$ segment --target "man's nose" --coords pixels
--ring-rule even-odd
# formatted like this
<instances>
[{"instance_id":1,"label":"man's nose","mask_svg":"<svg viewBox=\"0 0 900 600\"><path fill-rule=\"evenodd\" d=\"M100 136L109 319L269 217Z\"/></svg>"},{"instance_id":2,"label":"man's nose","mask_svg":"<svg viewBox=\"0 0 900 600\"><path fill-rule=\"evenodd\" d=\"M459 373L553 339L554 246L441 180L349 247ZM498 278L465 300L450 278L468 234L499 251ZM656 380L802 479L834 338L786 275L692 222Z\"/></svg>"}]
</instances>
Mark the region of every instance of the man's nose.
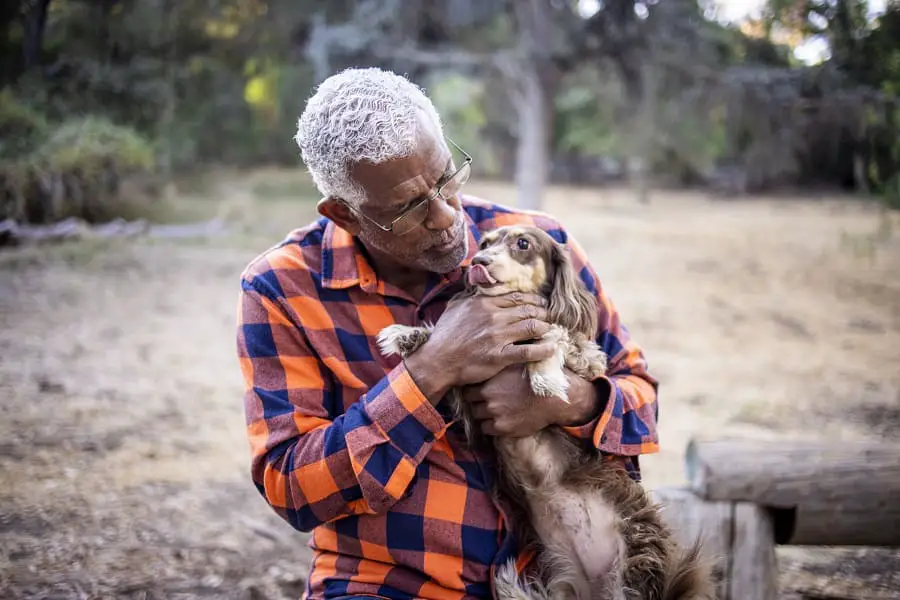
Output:
<instances>
[{"instance_id":1,"label":"man's nose","mask_svg":"<svg viewBox=\"0 0 900 600\"><path fill-rule=\"evenodd\" d=\"M425 221L425 225L428 229L435 230L444 230L452 227L456 220L456 208L443 199L439 194L429 202L428 213Z\"/></svg>"}]
</instances>

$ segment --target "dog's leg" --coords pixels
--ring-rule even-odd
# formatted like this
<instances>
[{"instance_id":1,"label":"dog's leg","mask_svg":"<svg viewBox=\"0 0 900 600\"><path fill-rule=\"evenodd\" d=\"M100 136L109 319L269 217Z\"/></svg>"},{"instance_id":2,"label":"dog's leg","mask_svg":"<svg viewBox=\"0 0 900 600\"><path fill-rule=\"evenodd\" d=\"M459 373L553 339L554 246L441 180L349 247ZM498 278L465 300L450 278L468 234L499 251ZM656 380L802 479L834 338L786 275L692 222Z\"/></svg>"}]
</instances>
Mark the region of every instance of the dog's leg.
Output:
<instances>
[{"instance_id":1,"label":"dog's leg","mask_svg":"<svg viewBox=\"0 0 900 600\"><path fill-rule=\"evenodd\" d=\"M556 352L550 358L540 361L528 363L527 371L531 387L534 393L539 396L555 396L568 403L568 382L563 369L565 358L563 341L566 335L565 330L557 326L553 326L549 332L540 341L552 341L557 343Z\"/></svg>"},{"instance_id":2,"label":"dog's leg","mask_svg":"<svg viewBox=\"0 0 900 600\"><path fill-rule=\"evenodd\" d=\"M428 325L418 327L402 325L391 325L381 330L377 338L380 350L386 355L396 354L404 358L410 355L420 348L429 338L433 327Z\"/></svg>"}]
</instances>

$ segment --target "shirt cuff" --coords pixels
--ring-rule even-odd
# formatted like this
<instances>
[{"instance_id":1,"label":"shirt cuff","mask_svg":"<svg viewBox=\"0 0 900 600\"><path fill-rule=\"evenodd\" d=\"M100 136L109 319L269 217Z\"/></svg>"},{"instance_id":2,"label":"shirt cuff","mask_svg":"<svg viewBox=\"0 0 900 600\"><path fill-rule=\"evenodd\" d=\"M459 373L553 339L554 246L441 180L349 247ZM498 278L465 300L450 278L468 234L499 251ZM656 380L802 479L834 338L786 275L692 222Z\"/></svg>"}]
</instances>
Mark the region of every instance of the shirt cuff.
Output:
<instances>
[{"instance_id":1,"label":"shirt cuff","mask_svg":"<svg viewBox=\"0 0 900 600\"><path fill-rule=\"evenodd\" d=\"M423 394L407 370L405 365L402 361L386 378L386 388L371 396L365 407L367 415L373 423L394 446L417 463L423 459L436 439L443 437L449 425L442 416Z\"/></svg>"},{"instance_id":2,"label":"shirt cuff","mask_svg":"<svg viewBox=\"0 0 900 600\"><path fill-rule=\"evenodd\" d=\"M614 382L604 375L593 382L598 394L606 393L606 398L602 399L605 403L600 414L583 424L572 426L563 426L562 429L574 437L584 440L590 440L595 447L605 452L615 453L618 448L619 444L611 439L606 430L617 410L621 415L623 399L620 392Z\"/></svg>"}]
</instances>

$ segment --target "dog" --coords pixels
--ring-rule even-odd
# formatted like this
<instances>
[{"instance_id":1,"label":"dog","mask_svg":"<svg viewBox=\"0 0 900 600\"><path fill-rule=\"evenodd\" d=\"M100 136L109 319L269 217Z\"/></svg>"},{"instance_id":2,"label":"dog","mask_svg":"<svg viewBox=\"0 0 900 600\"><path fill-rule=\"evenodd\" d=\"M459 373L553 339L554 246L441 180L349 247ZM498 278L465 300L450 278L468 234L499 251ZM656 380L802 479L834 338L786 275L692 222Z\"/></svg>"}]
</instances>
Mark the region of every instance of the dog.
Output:
<instances>
[{"instance_id":1,"label":"dog","mask_svg":"<svg viewBox=\"0 0 900 600\"><path fill-rule=\"evenodd\" d=\"M711 600L715 598L710 566L701 560L699 539L688 549L681 549L643 488L621 468L601 459L598 452L557 428L548 428L528 437L495 437L487 443L478 431L459 390L449 392L449 400L471 444L491 443L496 453L499 476L493 494L512 510L510 521L522 546L535 552L534 573L520 578L512 561L495 574L495 591L500 600L568 599L625 600ZM551 328L544 338L555 341L558 350L553 357L524 366L534 395L568 400L565 367L590 381L606 373L608 358L594 340L598 324L596 301L575 273L565 247L540 228L509 226L486 232L466 274L466 289L453 299L479 294L497 295L515 292L542 294L547 300ZM379 332L378 343L383 353L409 356L426 342L433 326L392 325Z\"/></svg>"}]
</instances>

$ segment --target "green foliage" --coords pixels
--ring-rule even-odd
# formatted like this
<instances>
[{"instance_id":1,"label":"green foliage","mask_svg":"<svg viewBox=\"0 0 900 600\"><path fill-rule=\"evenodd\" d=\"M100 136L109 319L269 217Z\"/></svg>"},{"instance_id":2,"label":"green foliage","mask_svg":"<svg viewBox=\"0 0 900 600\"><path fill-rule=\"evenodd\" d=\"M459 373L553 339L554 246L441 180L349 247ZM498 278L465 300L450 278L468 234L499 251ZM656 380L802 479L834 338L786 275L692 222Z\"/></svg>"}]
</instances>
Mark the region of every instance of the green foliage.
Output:
<instances>
[{"instance_id":1,"label":"green foliage","mask_svg":"<svg viewBox=\"0 0 900 600\"><path fill-rule=\"evenodd\" d=\"M44 116L39 112L21 102L7 89L0 92L0 161L14 159L28 153L36 147L46 133L48 125Z\"/></svg>"},{"instance_id":2,"label":"green foliage","mask_svg":"<svg viewBox=\"0 0 900 600\"><path fill-rule=\"evenodd\" d=\"M495 0L461 0L453 3L317 2L310 0L146 0L142 2L75 0L52 1L38 61L26 69L22 49L29 35L21 19L0 17L0 45L12 58L0 60L0 82L9 88L0 95L0 157L18 161L4 164L4 181L18 189L51 189L47 173L94 174L113 171L160 172L168 178L209 163L246 166L273 163L297 166L299 153L292 139L298 116L318 79L342 66L378 64L404 73L425 84L444 118L447 133L474 156L479 174L510 175L520 124L510 104L510 82L489 65L498 52L522 52L530 35L541 40L531 58L555 92L551 157L563 177L605 159L638 159L655 173L696 181L725 162L764 185L810 181L847 183L856 164L864 164L869 187L881 194L893 189L900 163L898 119L880 107L865 118L863 107L880 105L873 91L895 103L900 90L900 3L891 0L877 21L867 20L864 0L770 0L766 24L782 37L766 36L764 25L753 31L706 20L695 1L640 2L641 17L626 3L599 3L596 15L577 16L574 1L558 2L541 15L553 20L528 30L529 6ZM833 58L820 70L800 66L790 49L800 38L820 34L832 44ZM21 159L40 146L41 169ZM83 115L104 115L104 125ZM113 158L104 146L126 153ZM56 207L39 215L62 214ZM64 122L66 131L49 127ZM431 56L420 64L418 54Z\"/></svg>"},{"instance_id":3,"label":"green foliage","mask_svg":"<svg viewBox=\"0 0 900 600\"><path fill-rule=\"evenodd\" d=\"M444 133L474 157L473 169L482 174L493 176L498 174L500 167L496 152L492 151L490 143L485 139L484 130L488 123L484 107L485 86L482 81L455 73L436 72L429 78L428 93L442 118Z\"/></svg>"},{"instance_id":4,"label":"green foliage","mask_svg":"<svg viewBox=\"0 0 900 600\"><path fill-rule=\"evenodd\" d=\"M71 120L58 127L32 155L32 160L48 170L62 172L77 171L92 175L111 166L121 174L133 171L152 171L156 165L152 146L148 140L129 127L114 124L104 117L89 116L85 118Z\"/></svg>"},{"instance_id":5,"label":"green foliage","mask_svg":"<svg viewBox=\"0 0 900 600\"><path fill-rule=\"evenodd\" d=\"M703 110L682 110L678 107L667 106L664 125L659 135L658 151L651 156L658 170L675 176L680 181L686 183L705 178L722 159L727 156L729 145L724 107L718 106Z\"/></svg>"},{"instance_id":6,"label":"green foliage","mask_svg":"<svg viewBox=\"0 0 900 600\"><path fill-rule=\"evenodd\" d=\"M900 172L896 172L886 181L881 191L881 197L885 205L892 209L900 210Z\"/></svg>"},{"instance_id":7,"label":"green foliage","mask_svg":"<svg viewBox=\"0 0 900 600\"><path fill-rule=\"evenodd\" d=\"M615 131L615 107L624 100L622 90L615 80L601 84L598 77L590 71L571 77L556 98L557 130L556 146L564 152L572 152L587 156L608 156L623 159L627 154L627 150L620 140L621 131Z\"/></svg>"},{"instance_id":8,"label":"green foliage","mask_svg":"<svg viewBox=\"0 0 900 600\"><path fill-rule=\"evenodd\" d=\"M900 209L900 105L882 107L881 111L871 107L866 114L869 144L868 180L874 191L889 208Z\"/></svg>"},{"instance_id":9,"label":"green foliage","mask_svg":"<svg viewBox=\"0 0 900 600\"><path fill-rule=\"evenodd\" d=\"M150 142L131 128L116 125L103 117L85 117L62 123L31 153L0 165L0 218L12 218L26 222L52 222L69 217L78 217L90 222L102 222L118 217L128 218L146 215L152 211L152 202L158 190L154 177L156 168L154 150Z\"/></svg>"},{"instance_id":10,"label":"green foliage","mask_svg":"<svg viewBox=\"0 0 900 600\"><path fill-rule=\"evenodd\" d=\"M557 125L556 149L583 156L612 158L624 160L638 155L652 164L656 173L670 175L682 180L688 180L708 171L727 151L724 109L714 103L703 103L699 97L699 89L685 89L679 95L653 92L653 85L645 86L649 94L654 94L653 98L645 98L644 104L636 106L626 96L624 89L615 78L603 80L594 69L588 69L568 79L556 99ZM659 76L654 72L647 72L645 80Z\"/></svg>"}]
</instances>

